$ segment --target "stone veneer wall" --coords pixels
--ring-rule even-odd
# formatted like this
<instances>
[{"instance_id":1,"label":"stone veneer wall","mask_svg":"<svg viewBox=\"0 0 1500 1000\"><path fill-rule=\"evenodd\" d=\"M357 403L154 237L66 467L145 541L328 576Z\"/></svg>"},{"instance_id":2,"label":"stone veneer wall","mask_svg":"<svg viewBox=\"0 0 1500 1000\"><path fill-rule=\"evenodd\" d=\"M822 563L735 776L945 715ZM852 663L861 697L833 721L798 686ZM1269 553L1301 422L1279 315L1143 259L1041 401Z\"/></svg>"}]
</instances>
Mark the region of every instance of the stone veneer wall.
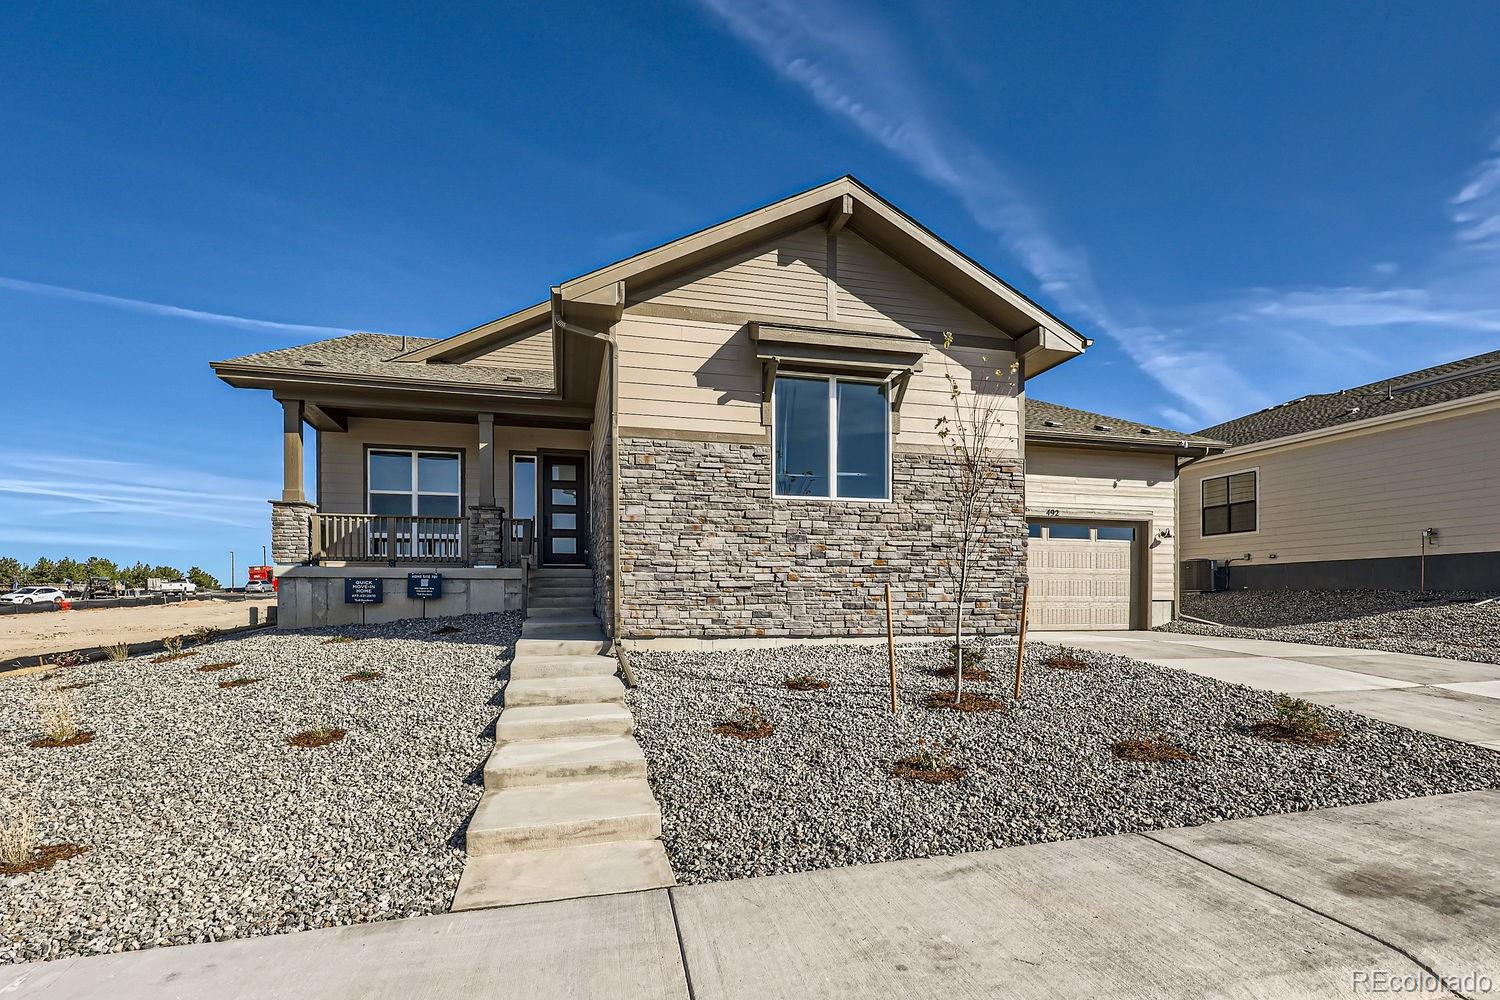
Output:
<instances>
[{"instance_id":1,"label":"stone veneer wall","mask_svg":"<svg viewBox=\"0 0 1500 1000\"><path fill-rule=\"evenodd\" d=\"M607 636L614 636L612 588L613 584L613 500L610 435L606 433L599 436L598 445L592 457L589 492L589 549L593 572L595 610Z\"/></svg>"},{"instance_id":2,"label":"stone veneer wall","mask_svg":"<svg viewBox=\"0 0 1500 1000\"><path fill-rule=\"evenodd\" d=\"M271 533L272 537L271 552L273 562L278 565L300 565L309 561L311 550L311 516L317 508L310 502L272 500Z\"/></svg>"},{"instance_id":3,"label":"stone veneer wall","mask_svg":"<svg viewBox=\"0 0 1500 1000\"><path fill-rule=\"evenodd\" d=\"M942 492L957 470L947 456L909 451L893 454L893 502L879 503L771 499L771 451L768 443L728 443L629 438L620 440L622 637L868 636L885 632L883 585L891 582L899 634L941 634L951 630L954 600L947 562L955 550L950 504ZM1024 480L1019 460L998 467L1000 481L989 505L990 528L985 547L973 565L974 612L965 619L980 635L1016 632L1024 564Z\"/></svg>"}]
</instances>

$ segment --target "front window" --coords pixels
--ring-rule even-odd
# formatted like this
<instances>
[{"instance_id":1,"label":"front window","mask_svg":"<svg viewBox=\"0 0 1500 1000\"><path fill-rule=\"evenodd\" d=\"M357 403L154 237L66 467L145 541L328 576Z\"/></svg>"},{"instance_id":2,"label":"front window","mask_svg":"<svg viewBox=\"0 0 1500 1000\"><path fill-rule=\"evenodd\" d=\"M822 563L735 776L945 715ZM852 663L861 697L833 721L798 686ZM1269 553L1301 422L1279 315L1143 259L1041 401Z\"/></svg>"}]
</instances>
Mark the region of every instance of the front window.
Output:
<instances>
[{"instance_id":1,"label":"front window","mask_svg":"<svg viewBox=\"0 0 1500 1000\"><path fill-rule=\"evenodd\" d=\"M1257 471L1248 471L1202 481L1202 535L1208 536L1257 531L1258 514L1257 507L1258 494Z\"/></svg>"},{"instance_id":2,"label":"front window","mask_svg":"<svg viewBox=\"0 0 1500 1000\"><path fill-rule=\"evenodd\" d=\"M838 499L885 500L890 497L890 407L885 383L830 377L782 376L774 381L774 492L776 496Z\"/></svg>"},{"instance_id":3,"label":"front window","mask_svg":"<svg viewBox=\"0 0 1500 1000\"><path fill-rule=\"evenodd\" d=\"M459 517L461 513L461 484L460 455L455 452L387 450L370 450L368 460L368 513L380 515L435 517Z\"/></svg>"},{"instance_id":4,"label":"front window","mask_svg":"<svg viewBox=\"0 0 1500 1000\"><path fill-rule=\"evenodd\" d=\"M511 516L514 520L529 519L535 523L537 503L537 458L531 455L517 455L512 457L511 496ZM524 536L524 526L518 523L512 523L513 538L519 540Z\"/></svg>"}]
</instances>

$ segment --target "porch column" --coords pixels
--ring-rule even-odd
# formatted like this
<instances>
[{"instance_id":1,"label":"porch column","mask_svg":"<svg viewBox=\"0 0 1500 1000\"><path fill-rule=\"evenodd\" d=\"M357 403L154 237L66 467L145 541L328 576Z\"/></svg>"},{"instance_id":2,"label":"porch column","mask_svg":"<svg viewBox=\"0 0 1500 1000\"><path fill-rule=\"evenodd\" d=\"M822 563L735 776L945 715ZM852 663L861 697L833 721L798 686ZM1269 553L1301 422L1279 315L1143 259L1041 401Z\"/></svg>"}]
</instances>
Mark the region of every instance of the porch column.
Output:
<instances>
[{"instance_id":1,"label":"porch column","mask_svg":"<svg viewBox=\"0 0 1500 1000\"><path fill-rule=\"evenodd\" d=\"M304 459L303 432L304 402L300 400L282 400L284 416L283 429L284 484L282 502L306 502L303 466Z\"/></svg>"},{"instance_id":2,"label":"porch column","mask_svg":"<svg viewBox=\"0 0 1500 1000\"><path fill-rule=\"evenodd\" d=\"M494 415L489 413L480 413L478 417L479 429L478 457L479 461L479 506L484 507L495 507L495 482Z\"/></svg>"}]
</instances>

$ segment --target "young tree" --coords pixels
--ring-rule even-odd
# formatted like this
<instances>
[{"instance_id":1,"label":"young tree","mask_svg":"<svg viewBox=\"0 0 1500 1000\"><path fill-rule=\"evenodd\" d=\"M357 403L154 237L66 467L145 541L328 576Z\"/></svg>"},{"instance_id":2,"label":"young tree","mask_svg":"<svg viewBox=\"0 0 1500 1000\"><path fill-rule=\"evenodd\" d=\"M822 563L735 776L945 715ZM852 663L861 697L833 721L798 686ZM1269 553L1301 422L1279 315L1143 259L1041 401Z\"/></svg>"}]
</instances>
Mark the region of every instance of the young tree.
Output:
<instances>
[{"instance_id":1,"label":"young tree","mask_svg":"<svg viewBox=\"0 0 1500 1000\"><path fill-rule=\"evenodd\" d=\"M944 373L949 389L951 413L936 418L936 432L950 451L954 471L943 484L952 513L942 529L951 532L950 541L957 549L944 563L956 591L954 658L954 702L963 699L964 646L964 620L976 562L991 541L993 497L1000 487L1001 444L1009 413L1007 383L1014 370L991 369L989 357L980 355L978 369L970 371L967 365L949 366ZM953 339L951 332L944 337L944 350L952 351ZM954 367L966 375L967 385L961 383L954 373Z\"/></svg>"},{"instance_id":2,"label":"young tree","mask_svg":"<svg viewBox=\"0 0 1500 1000\"><path fill-rule=\"evenodd\" d=\"M28 570L25 583L36 585L53 585L62 581L53 579L56 577L56 564L51 560L45 557L39 557Z\"/></svg>"},{"instance_id":3,"label":"young tree","mask_svg":"<svg viewBox=\"0 0 1500 1000\"><path fill-rule=\"evenodd\" d=\"M0 589L9 590L20 584L26 572L26 568L19 560L12 557L0 557Z\"/></svg>"},{"instance_id":4,"label":"young tree","mask_svg":"<svg viewBox=\"0 0 1500 1000\"><path fill-rule=\"evenodd\" d=\"M221 586L216 578L197 566L192 566L188 572L186 579L202 590L217 590Z\"/></svg>"}]
</instances>

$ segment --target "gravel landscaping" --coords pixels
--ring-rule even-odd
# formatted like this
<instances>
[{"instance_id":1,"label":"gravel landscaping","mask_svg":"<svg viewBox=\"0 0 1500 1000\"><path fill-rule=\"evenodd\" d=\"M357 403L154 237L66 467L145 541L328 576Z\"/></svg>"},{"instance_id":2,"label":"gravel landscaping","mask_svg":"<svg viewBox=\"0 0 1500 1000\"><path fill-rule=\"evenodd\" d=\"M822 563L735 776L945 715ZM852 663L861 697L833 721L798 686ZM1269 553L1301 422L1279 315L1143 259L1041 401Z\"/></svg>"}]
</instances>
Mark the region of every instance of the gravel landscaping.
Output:
<instances>
[{"instance_id":1,"label":"gravel landscaping","mask_svg":"<svg viewBox=\"0 0 1500 1000\"><path fill-rule=\"evenodd\" d=\"M473 616L292 632L261 632L193 647L191 656L161 664L144 657L0 679L0 789L6 807L29 806L42 844L71 843L85 849L45 870L0 877L0 964L266 934L447 911L464 865L462 830L482 791L478 771L490 749L503 675L521 628L519 614ZM85 745L33 750L28 744L42 734L38 711L56 688L86 683L69 691L81 728L96 733ZM379 672L373 679L342 680L350 675ZM252 677L259 683L224 687ZM355 641L329 644L339 634Z\"/></svg>"},{"instance_id":2,"label":"gravel landscaping","mask_svg":"<svg viewBox=\"0 0 1500 1000\"><path fill-rule=\"evenodd\" d=\"M1086 669L1050 669L1043 662L1062 648L1029 642L1024 702L1003 713L961 713L923 708L928 696L952 684L937 677L939 645L898 647L902 709L889 715L885 648L849 645L684 653L637 652L631 658L639 686L627 694L662 810L666 848L679 881L694 883L1188 825L1240 817L1500 786L1500 755L1330 709L1326 721L1343 734L1331 747L1313 748L1258 738L1247 729L1273 715L1273 694L1107 654L1075 650ZM891 775L891 765L926 745L965 773L953 784L911 782ZM1164 738L1196 759L1145 764L1118 759L1110 749L1117 740ZM762 739L740 739L713 732L743 704L757 707L774 730ZM980 693L1006 700L1015 646L996 643L985 663L997 680L975 685ZM806 675L831 681L826 690L789 691L785 679Z\"/></svg>"},{"instance_id":3,"label":"gravel landscaping","mask_svg":"<svg viewBox=\"0 0 1500 1000\"><path fill-rule=\"evenodd\" d=\"M1411 591L1263 591L1242 590L1183 595L1182 613L1218 623L1212 626L1179 618L1158 630L1192 634L1289 641L1407 653L1487 663L1500 663L1500 594L1455 592L1430 593L1424 601Z\"/></svg>"}]
</instances>

